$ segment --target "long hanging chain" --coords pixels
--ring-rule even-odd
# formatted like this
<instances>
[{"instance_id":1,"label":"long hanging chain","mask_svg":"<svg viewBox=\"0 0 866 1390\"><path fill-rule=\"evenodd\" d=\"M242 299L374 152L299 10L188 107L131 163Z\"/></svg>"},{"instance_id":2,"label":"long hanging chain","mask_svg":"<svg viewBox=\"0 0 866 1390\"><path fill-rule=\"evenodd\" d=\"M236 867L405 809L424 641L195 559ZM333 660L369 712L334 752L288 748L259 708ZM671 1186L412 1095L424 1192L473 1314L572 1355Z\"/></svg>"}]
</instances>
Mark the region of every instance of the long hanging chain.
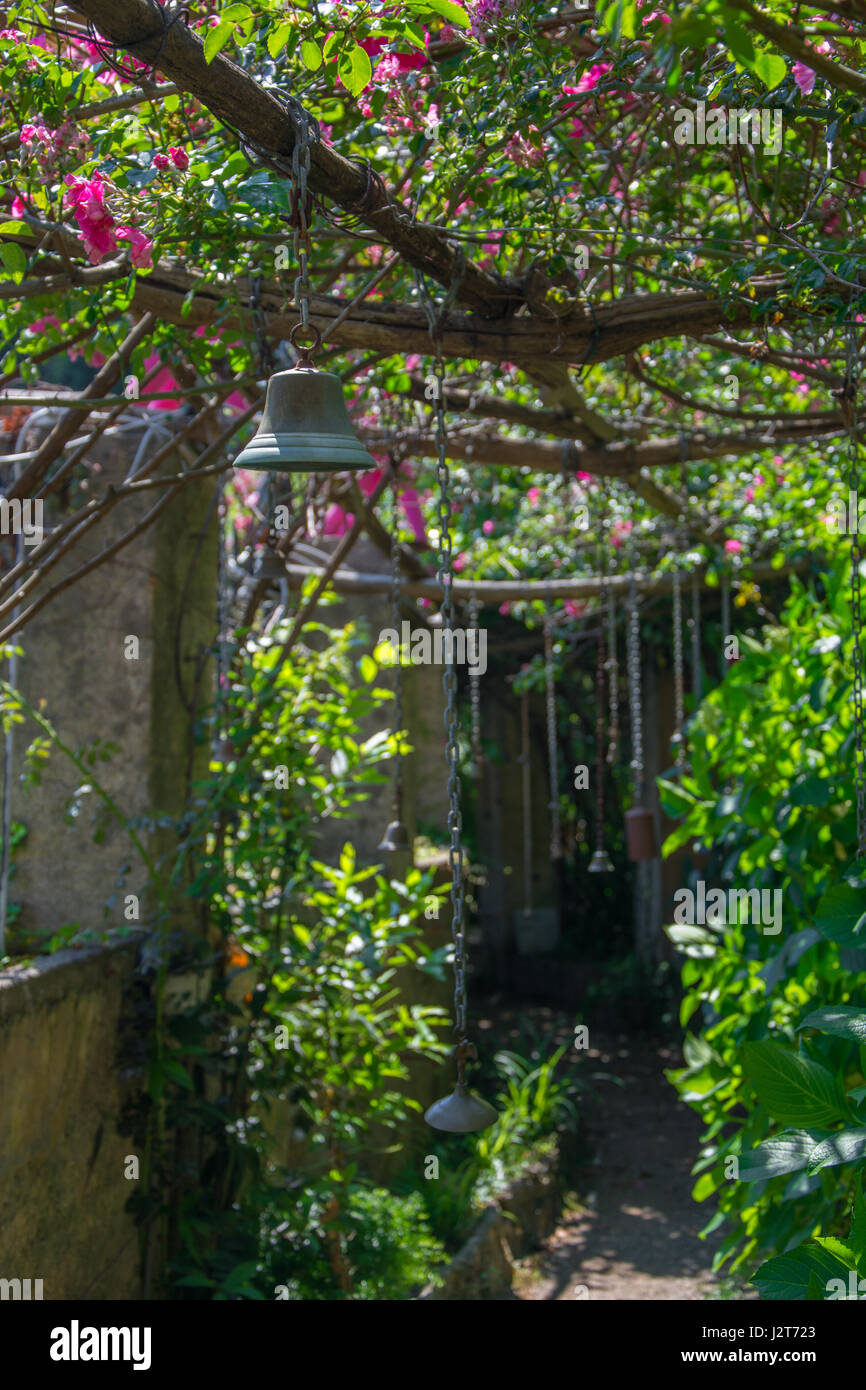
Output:
<instances>
[{"instance_id":1,"label":"long hanging chain","mask_svg":"<svg viewBox=\"0 0 866 1390\"><path fill-rule=\"evenodd\" d=\"M446 708L444 719L446 734L447 787L449 802L448 827L450 836L449 861L451 872L451 929L454 952L453 966L455 979L454 1007L457 1044L458 1082L463 1083L466 1054L466 949L464 933L464 900L462 830L458 765L459 752L457 702L457 678L454 662L447 662L443 680ZM436 384L436 442L438 497L438 556L437 579L442 591L441 615L447 650L453 655L454 602L452 585L453 567L451 533L450 473L446 455L447 439L444 410L444 374L440 343L437 337L434 370Z\"/></svg>"},{"instance_id":2,"label":"long hanging chain","mask_svg":"<svg viewBox=\"0 0 866 1390\"><path fill-rule=\"evenodd\" d=\"M521 694L520 718L521 724L521 769L523 824L523 841L524 913L528 916L533 909L532 878L533 856L532 831L531 762L529 708L529 692L525 688Z\"/></svg>"},{"instance_id":3,"label":"long hanging chain","mask_svg":"<svg viewBox=\"0 0 866 1390\"><path fill-rule=\"evenodd\" d=\"M596 855L600 857L604 854L604 823L605 801L604 775L605 767L605 686L606 666L605 633L604 624L608 590L607 579L607 500L606 493L602 489L602 507L599 522L599 564L601 585L599 611L599 628L597 644L596 681L596 816L595 835Z\"/></svg>"},{"instance_id":4,"label":"long hanging chain","mask_svg":"<svg viewBox=\"0 0 866 1390\"><path fill-rule=\"evenodd\" d=\"M291 202L290 223L293 229L293 250L298 272L294 282L293 296L299 312L299 323L291 330L290 341L299 351L302 363L309 363L312 352L322 343L319 331L310 323L309 304L311 289L309 277L309 263L311 255L310 225L312 214L312 195L307 188L311 157L311 144L320 138L319 124L298 100L288 95L282 99L290 114L295 132L295 137L291 159ZM301 336L312 337L312 343L300 344L298 340Z\"/></svg>"},{"instance_id":5,"label":"long hanging chain","mask_svg":"<svg viewBox=\"0 0 866 1390\"><path fill-rule=\"evenodd\" d=\"M855 780L858 858L866 856L866 768L864 764L862 618L860 566L863 558L859 538L859 526L854 522L851 547L851 590L853 645L853 695L855 738ZM858 381L857 332L856 322L846 322L846 376L843 390L848 409L844 412L848 427L848 489L855 494L855 506L859 506L860 468L856 405Z\"/></svg>"},{"instance_id":6,"label":"long hanging chain","mask_svg":"<svg viewBox=\"0 0 866 1390\"><path fill-rule=\"evenodd\" d=\"M401 576L398 531L398 484L397 473L392 459L392 504L391 561L391 601L393 630L398 635L398 657L395 667L394 692L394 728L396 739L393 778L394 785L393 794L394 818L398 822L402 820L402 758L401 753L403 718L403 701L402 644L399 640L401 628Z\"/></svg>"},{"instance_id":7,"label":"long hanging chain","mask_svg":"<svg viewBox=\"0 0 866 1390\"><path fill-rule=\"evenodd\" d=\"M609 701L609 740L606 759L609 766L613 766L617 758L620 734L618 697L619 669L617 654L617 641L615 596L612 588L607 595L607 621L608 627L607 656L607 666Z\"/></svg>"},{"instance_id":8,"label":"long hanging chain","mask_svg":"<svg viewBox=\"0 0 866 1390\"><path fill-rule=\"evenodd\" d=\"M562 854L559 796L559 782L553 653L552 616L548 597L544 619L544 651L545 675L546 713L550 799L549 806L551 821L551 842L550 853L552 861L559 859Z\"/></svg>"},{"instance_id":9,"label":"long hanging chain","mask_svg":"<svg viewBox=\"0 0 866 1390\"><path fill-rule=\"evenodd\" d=\"M632 544L629 583L629 604L627 634L627 654L632 741L632 754L631 767L634 778L635 805L640 806L643 801L644 779L643 735L641 698L640 642L636 576L634 570L635 552Z\"/></svg>"},{"instance_id":10,"label":"long hanging chain","mask_svg":"<svg viewBox=\"0 0 866 1390\"><path fill-rule=\"evenodd\" d=\"M480 687L480 675L477 663L469 668L471 723L471 739L472 757L476 780L482 775L483 753L481 734ZM477 597L473 592L468 608L471 625L476 634L476 643L478 642L480 607ZM481 649L477 646L476 651Z\"/></svg>"},{"instance_id":11,"label":"long hanging chain","mask_svg":"<svg viewBox=\"0 0 866 1390\"><path fill-rule=\"evenodd\" d=\"M733 658L727 656L725 650L728 640L732 636L731 629L731 598L730 573L726 565L721 578L721 623L722 653L720 665L722 676Z\"/></svg>"},{"instance_id":12,"label":"long hanging chain","mask_svg":"<svg viewBox=\"0 0 866 1390\"><path fill-rule=\"evenodd\" d=\"M683 771L685 749L683 729L684 719L684 681L682 617L682 575L678 564L673 573L673 600L672 609L674 656L675 720L675 729L671 742L675 748L676 765L679 771Z\"/></svg>"},{"instance_id":13,"label":"long hanging chain","mask_svg":"<svg viewBox=\"0 0 866 1390\"><path fill-rule=\"evenodd\" d=\"M700 580L697 572L693 570L691 582L692 614L689 625L691 630L692 660L692 690L695 710L701 701L703 689L701 647L701 629Z\"/></svg>"}]
</instances>

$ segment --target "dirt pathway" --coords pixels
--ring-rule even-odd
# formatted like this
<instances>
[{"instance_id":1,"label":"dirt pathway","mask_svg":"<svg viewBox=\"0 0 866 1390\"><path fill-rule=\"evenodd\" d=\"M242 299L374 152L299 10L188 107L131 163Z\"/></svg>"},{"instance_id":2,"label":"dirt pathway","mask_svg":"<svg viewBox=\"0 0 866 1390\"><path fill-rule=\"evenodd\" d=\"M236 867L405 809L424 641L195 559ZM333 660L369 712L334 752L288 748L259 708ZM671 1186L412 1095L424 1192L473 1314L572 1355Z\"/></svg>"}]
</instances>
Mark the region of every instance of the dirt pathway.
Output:
<instances>
[{"instance_id":1,"label":"dirt pathway","mask_svg":"<svg viewBox=\"0 0 866 1390\"><path fill-rule=\"evenodd\" d=\"M697 1205L689 1195L696 1179L689 1173L696 1156L701 1126L698 1117L678 1101L675 1091L664 1078L663 1069L682 1065L674 1046L627 1038L608 1039L580 1056L585 1076L609 1072L612 1079L592 1079L592 1098L581 1107L585 1120L584 1137L594 1158L574 1173L573 1182L581 1207L564 1213L559 1226L541 1251L522 1262L514 1292L523 1300L629 1299L668 1300L755 1296L732 1289L729 1280L718 1281L710 1272L713 1253L722 1235L699 1241L698 1234L713 1213L710 1204Z\"/></svg>"}]
</instances>

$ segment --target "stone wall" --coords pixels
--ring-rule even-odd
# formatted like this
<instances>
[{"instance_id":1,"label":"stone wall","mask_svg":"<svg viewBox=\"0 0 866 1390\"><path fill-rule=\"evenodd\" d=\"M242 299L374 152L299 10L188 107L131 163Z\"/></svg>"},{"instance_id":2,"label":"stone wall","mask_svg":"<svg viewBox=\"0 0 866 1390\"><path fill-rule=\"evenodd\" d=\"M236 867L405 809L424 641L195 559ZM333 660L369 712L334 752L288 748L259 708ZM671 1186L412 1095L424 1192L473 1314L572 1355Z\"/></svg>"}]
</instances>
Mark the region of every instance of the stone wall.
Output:
<instances>
[{"instance_id":1,"label":"stone wall","mask_svg":"<svg viewBox=\"0 0 866 1390\"><path fill-rule=\"evenodd\" d=\"M137 1183L124 1177L126 1155L136 1152L132 1140L118 1132L122 1117L139 1092L136 1073L124 1063L124 1020L130 1016L129 992L134 980L136 942L127 940L107 947L65 951L0 972L0 1090L2 1114L0 1129L0 1278L42 1279L44 1299L140 1299L138 1231L125 1206Z\"/></svg>"}]
</instances>

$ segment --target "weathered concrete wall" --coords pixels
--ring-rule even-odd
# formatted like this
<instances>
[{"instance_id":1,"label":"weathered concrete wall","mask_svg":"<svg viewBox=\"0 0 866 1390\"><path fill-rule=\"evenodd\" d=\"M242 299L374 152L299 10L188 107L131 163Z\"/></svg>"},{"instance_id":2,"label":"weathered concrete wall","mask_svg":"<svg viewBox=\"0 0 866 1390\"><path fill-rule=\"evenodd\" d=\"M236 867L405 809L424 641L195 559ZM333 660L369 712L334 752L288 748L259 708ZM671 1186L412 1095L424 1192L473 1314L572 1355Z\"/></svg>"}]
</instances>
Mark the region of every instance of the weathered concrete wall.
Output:
<instances>
[{"instance_id":1,"label":"weathered concrete wall","mask_svg":"<svg viewBox=\"0 0 866 1390\"><path fill-rule=\"evenodd\" d=\"M189 777L203 775L208 748L193 745L194 712L210 701L214 669L204 650L214 641L216 601L217 539L214 481L184 487L150 527L107 562L53 598L22 632L18 684L27 701L46 716L73 751L98 739L116 744L120 751L92 769L126 816L179 815ZM9 899L22 907L9 938L17 949L40 950L61 926L71 923L97 930L122 925L124 892L146 899L147 881L143 866L116 820L106 823L104 841L93 843L96 794L85 795L75 822L64 821L66 802L86 779L60 751L52 747L38 787L19 783L25 747L39 731L29 720L15 734L11 817L27 826L27 838L15 852ZM61 581L143 519L159 494L147 491L139 500L122 502L57 565L50 582ZM120 439L101 440L88 454L91 492L122 481L142 439L144 424ZM171 847L172 831L164 827L149 836L155 856ZM65 515L62 505L46 505L45 526L50 527ZM138 638L138 659L127 659L124 641ZM23 440L23 448L34 447L45 427ZM166 440L164 431L149 451Z\"/></svg>"},{"instance_id":2,"label":"weathered concrete wall","mask_svg":"<svg viewBox=\"0 0 866 1390\"><path fill-rule=\"evenodd\" d=\"M140 1299L138 1232L125 1206L136 1184L124 1177L125 1155L135 1152L131 1139L118 1133L119 1118L136 1095L138 1082L118 1062L136 955L136 942L63 952L0 973L0 1278L42 1278L44 1299Z\"/></svg>"}]
</instances>

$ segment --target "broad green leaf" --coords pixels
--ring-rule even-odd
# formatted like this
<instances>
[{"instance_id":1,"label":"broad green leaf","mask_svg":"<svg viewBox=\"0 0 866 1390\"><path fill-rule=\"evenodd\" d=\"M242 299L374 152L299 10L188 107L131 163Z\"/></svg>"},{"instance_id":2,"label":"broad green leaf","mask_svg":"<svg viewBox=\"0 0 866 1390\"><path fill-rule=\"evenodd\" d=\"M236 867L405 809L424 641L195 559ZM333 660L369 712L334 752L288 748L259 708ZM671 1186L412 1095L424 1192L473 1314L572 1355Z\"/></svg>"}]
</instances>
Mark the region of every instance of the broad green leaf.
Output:
<instances>
[{"instance_id":1,"label":"broad green leaf","mask_svg":"<svg viewBox=\"0 0 866 1390\"><path fill-rule=\"evenodd\" d=\"M787 67L784 59L777 54L761 53L751 66L755 73L770 91L778 87L787 75Z\"/></svg>"},{"instance_id":2,"label":"broad green leaf","mask_svg":"<svg viewBox=\"0 0 866 1390\"><path fill-rule=\"evenodd\" d=\"M852 1006L837 1005L820 1008L810 1013L800 1024L800 1028L814 1028L834 1036L849 1038L859 1043L866 1043L866 1010Z\"/></svg>"},{"instance_id":3,"label":"broad green leaf","mask_svg":"<svg viewBox=\"0 0 866 1390\"><path fill-rule=\"evenodd\" d=\"M5 242L0 245L0 259L15 284L19 284L23 279L26 272L27 258L24 251L16 242Z\"/></svg>"},{"instance_id":4,"label":"broad green leaf","mask_svg":"<svg viewBox=\"0 0 866 1390\"><path fill-rule=\"evenodd\" d=\"M234 24L248 20L252 14L250 6L244 3L232 3L224 10L219 15L220 21L230 21Z\"/></svg>"},{"instance_id":5,"label":"broad green leaf","mask_svg":"<svg viewBox=\"0 0 866 1390\"><path fill-rule=\"evenodd\" d=\"M338 63L338 74L340 82L354 97L360 95L371 81L372 73L370 58L361 46L356 44L347 52L341 53Z\"/></svg>"},{"instance_id":6,"label":"broad green leaf","mask_svg":"<svg viewBox=\"0 0 866 1390\"><path fill-rule=\"evenodd\" d=\"M208 29L204 42L204 53L206 61L209 65L217 55L234 32L234 24L223 20L217 25Z\"/></svg>"},{"instance_id":7,"label":"broad green leaf","mask_svg":"<svg viewBox=\"0 0 866 1390\"><path fill-rule=\"evenodd\" d=\"M0 234L7 233L22 233L26 234L31 231L26 222L17 220L3 222L0 226Z\"/></svg>"},{"instance_id":8,"label":"broad green leaf","mask_svg":"<svg viewBox=\"0 0 866 1390\"><path fill-rule=\"evenodd\" d=\"M866 947L866 916L863 891L846 883L837 883L831 887L819 902L815 916L814 925L824 938L849 947Z\"/></svg>"},{"instance_id":9,"label":"broad green leaf","mask_svg":"<svg viewBox=\"0 0 866 1390\"><path fill-rule=\"evenodd\" d=\"M305 67L310 71L315 71L322 66L322 52L318 44L314 41L310 39L304 39L301 44L300 52L302 61Z\"/></svg>"},{"instance_id":10,"label":"broad green leaf","mask_svg":"<svg viewBox=\"0 0 866 1390\"><path fill-rule=\"evenodd\" d=\"M825 1127L846 1117L844 1101L835 1078L827 1068L807 1058L796 1055L772 1041L746 1042L743 1049L745 1074L753 1085L759 1099L773 1117L781 1123L797 1127Z\"/></svg>"},{"instance_id":11,"label":"broad green leaf","mask_svg":"<svg viewBox=\"0 0 866 1390\"><path fill-rule=\"evenodd\" d=\"M809 1246L769 1260L758 1269L750 1281L758 1290L762 1299L803 1301L807 1299L810 1283L814 1278L822 1290L826 1290L827 1282L833 1278L847 1278L847 1269L833 1255L817 1246Z\"/></svg>"},{"instance_id":12,"label":"broad green leaf","mask_svg":"<svg viewBox=\"0 0 866 1390\"><path fill-rule=\"evenodd\" d=\"M378 667L376 663L370 656L365 654L361 659L359 665L359 669L361 677L367 684L375 679L378 673Z\"/></svg>"},{"instance_id":13,"label":"broad green leaf","mask_svg":"<svg viewBox=\"0 0 866 1390\"><path fill-rule=\"evenodd\" d=\"M440 16L451 24L455 24L463 28L470 28L471 21L465 9L453 0L423 0L423 3L413 4L408 4L407 8L423 12L431 12Z\"/></svg>"},{"instance_id":14,"label":"broad green leaf","mask_svg":"<svg viewBox=\"0 0 866 1390\"><path fill-rule=\"evenodd\" d=\"M844 1163L856 1162L866 1156L866 1128L844 1130L827 1138L815 1148L810 1156L808 1166L810 1173L815 1173L826 1167L837 1166Z\"/></svg>"},{"instance_id":15,"label":"broad green leaf","mask_svg":"<svg viewBox=\"0 0 866 1390\"><path fill-rule=\"evenodd\" d=\"M272 58L276 58L285 47L293 27L290 22L283 22L275 27L268 37L267 42L267 48L269 53Z\"/></svg>"},{"instance_id":16,"label":"broad green leaf","mask_svg":"<svg viewBox=\"0 0 866 1390\"><path fill-rule=\"evenodd\" d=\"M750 1152L739 1158L739 1177L741 1181L748 1182L762 1181L777 1176L805 1169L817 1142L813 1135L804 1131L794 1131L771 1137Z\"/></svg>"}]
</instances>

